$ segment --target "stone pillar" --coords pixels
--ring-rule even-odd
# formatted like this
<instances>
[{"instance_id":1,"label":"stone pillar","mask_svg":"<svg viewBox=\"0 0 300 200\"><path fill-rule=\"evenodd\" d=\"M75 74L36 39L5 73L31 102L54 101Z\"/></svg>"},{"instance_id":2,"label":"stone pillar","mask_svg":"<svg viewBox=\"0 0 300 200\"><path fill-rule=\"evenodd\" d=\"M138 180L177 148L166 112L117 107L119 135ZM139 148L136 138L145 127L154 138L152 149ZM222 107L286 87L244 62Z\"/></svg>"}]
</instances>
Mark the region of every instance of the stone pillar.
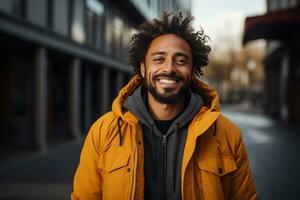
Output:
<instances>
[{"instance_id":1,"label":"stone pillar","mask_svg":"<svg viewBox=\"0 0 300 200\"><path fill-rule=\"evenodd\" d=\"M124 73L122 72L118 72L116 78L116 88L117 86L116 90L117 88L116 92L117 90L117 96L119 92L122 88L124 83L125 76L124 78Z\"/></svg>"},{"instance_id":2,"label":"stone pillar","mask_svg":"<svg viewBox=\"0 0 300 200\"><path fill-rule=\"evenodd\" d=\"M84 97L84 123L84 131L87 133L88 130L91 125L91 106L92 102L91 100L92 88L92 84L91 69L89 68L85 68L84 79L84 94L83 99Z\"/></svg>"},{"instance_id":3,"label":"stone pillar","mask_svg":"<svg viewBox=\"0 0 300 200\"><path fill-rule=\"evenodd\" d=\"M282 59L280 65L281 68L280 73L280 85L279 89L280 97L279 95L280 107L280 111L279 109L280 115L280 119L284 120L282 121L287 121L289 120L289 116L290 114L288 108L288 89L289 91L288 85L288 81L290 77L289 73L290 69L290 60L289 51L288 47L285 47L284 50L282 57Z\"/></svg>"},{"instance_id":4,"label":"stone pillar","mask_svg":"<svg viewBox=\"0 0 300 200\"><path fill-rule=\"evenodd\" d=\"M81 61L77 58L73 58L70 65L70 88L69 109L69 128L72 138L76 139L80 138L81 134L80 117L80 98L81 100L80 92L81 78L80 74L81 68Z\"/></svg>"},{"instance_id":5,"label":"stone pillar","mask_svg":"<svg viewBox=\"0 0 300 200\"><path fill-rule=\"evenodd\" d=\"M101 102L102 106L101 111L102 114L111 110L111 98L109 98L113 95L111 93L113 92L111 88L110 87L110 71L109 69L104 67L104 68L101 69L100 76L101 88L100 86Z\"/></svg>"},{"instance_id":6,"label":"stone pillar","mask_svg":"<svg viewBox=\"0 0 300 200\"><path fill-rule=\"evenodd\" d=\"M34 55L34 77L35 81L34 83L35 89L34 87L35 92L34 101L34 130L33 145L42 151L46 151L47 149L47 140L46 142L47 134L46 120L47 112L47 74L47 51L46 49L42 47L38 47L35 52Z\"/></svg>"}]
</instances>

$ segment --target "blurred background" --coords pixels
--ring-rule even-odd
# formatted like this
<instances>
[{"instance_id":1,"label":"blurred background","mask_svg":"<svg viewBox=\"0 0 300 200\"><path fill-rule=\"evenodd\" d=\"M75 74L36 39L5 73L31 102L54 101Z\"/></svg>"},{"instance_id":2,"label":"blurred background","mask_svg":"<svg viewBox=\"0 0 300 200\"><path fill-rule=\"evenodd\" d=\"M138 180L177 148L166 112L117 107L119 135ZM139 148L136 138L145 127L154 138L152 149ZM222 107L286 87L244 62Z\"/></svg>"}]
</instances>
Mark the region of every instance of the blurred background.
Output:
<instances>
[{"instance_id":1,"label":"blurred background","mask_svg":"<svg viewBox=\"0 0 300 200\"><path fill-rule=\"evenodd\" d=\"M258 192L259 199L300 199L300 157L300 24L300 0L121 0L0 0L0 172L0 199L10 200L15 199L68 199L72 188L72 179L79 161L79 156L83 141L92 122L110 109L111 103L121 87L129 81L133 71L127 64L128 44L138 25L145 20L160 16L162 10L191 12L195 17L194 26L198 31L201 27L210 38L209 43L212 47L210 62L204 73L203 80L218 89L222 106L222 112L239 126L243 134Z\"/></svg>"}]
</instances>

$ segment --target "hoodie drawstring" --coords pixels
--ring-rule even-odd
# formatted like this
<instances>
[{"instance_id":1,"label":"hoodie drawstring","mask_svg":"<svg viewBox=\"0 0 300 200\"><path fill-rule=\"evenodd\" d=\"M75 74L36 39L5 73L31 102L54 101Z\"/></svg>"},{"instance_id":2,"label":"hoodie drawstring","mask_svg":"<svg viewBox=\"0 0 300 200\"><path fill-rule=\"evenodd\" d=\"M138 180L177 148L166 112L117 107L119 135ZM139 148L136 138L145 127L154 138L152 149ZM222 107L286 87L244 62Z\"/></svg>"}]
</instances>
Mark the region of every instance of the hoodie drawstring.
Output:
<instances>
[{"instance_id":1,"label":"hoodie drawstring","mask_svg":"<svg viewBox=\"0 0 300 200\"><path fill-rule=\"evenodd\" d=\"M122 119L119 117L117 122L118 126L118 130L119 142L119 146L122 146L122 140L121 127L122 123L121 125L122 121Z\"/></svg>"}]
</instances>

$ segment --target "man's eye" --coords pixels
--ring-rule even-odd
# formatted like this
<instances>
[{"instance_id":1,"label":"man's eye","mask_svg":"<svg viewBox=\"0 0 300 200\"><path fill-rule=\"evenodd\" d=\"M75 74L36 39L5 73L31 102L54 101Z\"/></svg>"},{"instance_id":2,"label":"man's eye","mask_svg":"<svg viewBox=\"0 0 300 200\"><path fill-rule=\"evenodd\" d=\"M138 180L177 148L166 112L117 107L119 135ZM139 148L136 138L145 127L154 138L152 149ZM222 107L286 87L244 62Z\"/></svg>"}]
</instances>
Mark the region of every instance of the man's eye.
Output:
<instances>
[{"instance_id":1,"label":"man's eye","mask_svg":"<svg viewBox=\"0 0 300 200\"><path fill-rule=\"evenodd\" d=\"M157 57L159 58L154 58L153 61L157 63L162 62L163 62L164 59L161 57Z\"/></svg>"},{"instance_id":2,"label":"man's eye","mask_svg":"<svg viewBox=\"0 0 300 200\"><path fill-rule=\"evenodd\" d=\"M177 59L176 62L177 64L182 65L186 64L186 60L184 59Z\"/></svg>"}]
</instances>

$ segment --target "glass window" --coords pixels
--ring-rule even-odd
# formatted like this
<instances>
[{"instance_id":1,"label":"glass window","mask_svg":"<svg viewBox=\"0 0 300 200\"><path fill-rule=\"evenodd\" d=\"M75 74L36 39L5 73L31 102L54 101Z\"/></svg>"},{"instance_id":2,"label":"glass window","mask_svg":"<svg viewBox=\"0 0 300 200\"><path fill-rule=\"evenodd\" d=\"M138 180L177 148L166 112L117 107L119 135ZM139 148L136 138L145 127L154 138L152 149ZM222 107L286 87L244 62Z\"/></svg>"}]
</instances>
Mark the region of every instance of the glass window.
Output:
<instances>
[{"instance_id":1,"label":"glass window","mask_svg":"<svg viewBox=\"0 0 300 200\"><path fill-rule=\"evenodd\" d=\"M37 25L43 26L46 27L47 25L47 0L27 0L26 9L27 20Z\"/></svg>"},{"instance_id":2,"label":"glass window","mask_svg":"<svg viewBox=\"0 0 300 200\"><path fill-rule=\"evenodd\" d=\"M123 36L123 59L126 63L128 61L129 45L131 39L134 33L135 34L137 32L136 29L133 28L133 26L131 26L128 22L124 28L124 33L122 34Z\"/></svg>"},{"instance_id":3,"label":"glass window","mask_svg":"<svg viewBox=\"0 0 300 200\"><path fill-rule=\"evenodd\" d=\"M87 13L86 11L87 18L87 22L86 26L87 30L87 42L89 45L99 49L101 48L101 43L104 33L104 10L105 12L104 6L101 1L95 0L88 0L86 1Z\"/></svg>"},{"instance_id":4,"label":"glass window","mask_svg":"<svg viewBox=\"0 0 300 200\"><path fill-rule=\"evenodd\" d=\"M1 10L8 13L12 14L19 17L25 17L25 1L23 0L0 0L0 10Z\"/></svg>"},{"instance_id":5,"label":"glass window","mask_svg":"<svg viewBox=\"0 0 300 200\"><path fill-rule=\"evenodd\" d=\"M82 0L73 0L72 14L71 31L71 36L73 39L74 40L80 43L84 43L86 39L85 37L84 24L84 1Z\"/></svg>"},{"instance_id":6,"label":"glass window","mask_svg":"<svg viewBox=\"0 0 300 200\"><path fill-rule=\"evenodd\" d=\"M13 5L11 0L1 0L0 3L0 9L7 12L12 12L12 5Z\"/></svg>"},{"instance_id":7,"label":"glass window","mask_svg":"<svg viewBox=\"0 0 300 200\"><path fill-rule=\"evenodd\" d=\"M130 39L129 36L129 30L130 30L127 24L125 24L123 28L123 30L122 37L123 35L122 44L122 54L121 56L123 61L126 61L128 56L128 44Z\"/></svg>"},{"instance_id":8,"label":"glass window","mask_svg":"<svg viewBox=\"0 0 300 200\"><path fill-rule=\"evenodd\" d=\"M102 3L100 1L96 0L87 0L86 3L87 8L95 14L99 16L102 16L104 12L104 7Z\"/></svg>"},{"instance_id":9,"label":"glass window","mask_svg":"<svg viewBox=\"0 0 300 200\"><path fill-rule=\"evenodd\" d=\"M113 21L113 36L114 34L113 41L113 47L115 56L120 58L122 49L122 33L124 24L123 23L122 19L116 15Z\"/></svg>"},{"instance_id":10,"label":"glass window","mask_svg":"<svg viewBox=\"0 0 300 200\"><path fill-rule=\"evenodd\" d=\"M86 24L87 30L87 41L86 41L88 45L93 46L93 41L94 41L93 37L94 33L93 35L94 30L94 26L93 13L89 10L87 10L86 15L87 20Z\"/></svg>"},{"instance_id":11,"label":"glass window","mask_svg":"<svg viewBox=\"0 0 300 200\"><path fill-rule=\"evenodd\" d=\"M112 21L111 17L112 18L111 10L108 10L105 15L105 27L106 25L105 32L105 52L109 54L109 52L110 54L112 50L113 40L112 34L113 28Z\"/></svg>"},{"instance_id":12,"label":"glass window","mask_svg":"<svg viewBox=\"0 0 300 200\"><path fill-rule=\"evenodd\" d=\"M54 0L53 2L52 23L52 27L54 32L60 33L64 35L68 35L69 25L69 12L68 7L69 1L67 0Z\"/></svg>"}]
</instances>

